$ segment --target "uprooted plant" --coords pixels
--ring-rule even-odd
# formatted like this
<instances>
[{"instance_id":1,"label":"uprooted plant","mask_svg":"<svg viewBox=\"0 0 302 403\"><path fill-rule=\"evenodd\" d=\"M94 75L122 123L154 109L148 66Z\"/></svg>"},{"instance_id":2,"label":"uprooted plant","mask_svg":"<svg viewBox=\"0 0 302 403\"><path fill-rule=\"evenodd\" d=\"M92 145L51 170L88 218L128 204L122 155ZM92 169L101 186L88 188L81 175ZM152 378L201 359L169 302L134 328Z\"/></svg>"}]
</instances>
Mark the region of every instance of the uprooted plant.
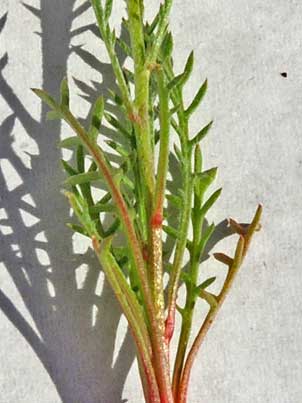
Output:
<instances>
[{"instance_id":1,"label":"uprooted plant","mask_svg":"<svg viewBox=\"0 0 302 403\"><path fill-rule=\"evenodd\" d=\"M184 101L183 90L192 72L194 61L193 51L189 56L182 73L175 76L172 57L173 41L167 22L173 0L165 0L151 24L144 21L144 0L126 0L128 19L121 22L129 35L129 41L118 38L109 23L114 0L91 0L101 37L109 55L118 90L111 90L107 103L101 95L92 106L89 127L85 128L70 110L68 80L64 79L61 85L61 97L59 103L43 90L33 90L51 108L48 119L64 119L76 135L61 141L61 147L74 150L76 167L63 160L63 166L68 175L66 182L69 188L65 193L80 224L69 224L73 230L90 238L97 257L128 321L136 347L139 368L146 403L186 403L190 373L200 345L227 295L245 256L254 233L260 227L261 205L257 210L250 225L241 225L233 220L229 221L231 228L239 237L233 258L221 253L214 254L215 259L227 266L227 275L221 291L216 296L208 289L215 281L215 276L199 284L200 265L207 244L216 227L207 223L206 215L221 194L221 188L207 198L206 194L216 175L216 168L203 171L202 156L199 144L211 128L211 122L192 137L190 130L190 119L201 103L207 90L206 80L188 105ZM208 303L208 312L194 341L189 345L194 309L199 299ZM180 315L182 324L178 341L178 348L174 365L170 361L169 346L174 333L176 313ZM177 189L168 186L169 158L176 160L181 172L181 186ZM115 140L106 141L106 146L112 148L116 158L113 162L110 154L104 150L103 130L105 122L115 130ZM133 71L122 66L116 53L117 47L133 62ZM106 193L98 199L93 191L96 181L102 181L106 187ZM178 291L181 284L185 284L186 296L185 304L181 307L177 302ZM164 253L163 240L167 237L173 245L174 254ZM169 279L166 288L163 281L164 273L168 273ZM184 256L188 250L189 260L185 265ZM113 104L116 116L109 112ZM122 236L125 243L115 241ZM174 227L169 218L173 214ZM108 226L105 222L106 218L112 223Z\"/></svg>"}]
</instances>

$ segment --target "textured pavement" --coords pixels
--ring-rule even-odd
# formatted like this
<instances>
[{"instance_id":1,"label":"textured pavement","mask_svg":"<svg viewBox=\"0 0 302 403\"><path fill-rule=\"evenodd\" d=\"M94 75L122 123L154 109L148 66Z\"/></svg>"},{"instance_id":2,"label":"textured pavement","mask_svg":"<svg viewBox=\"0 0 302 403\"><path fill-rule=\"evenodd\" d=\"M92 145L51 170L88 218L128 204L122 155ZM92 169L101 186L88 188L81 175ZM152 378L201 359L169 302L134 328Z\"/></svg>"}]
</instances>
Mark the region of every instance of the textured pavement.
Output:
<instances>
[{"instance_id":1,"label":"textured pavement","mask_svg":"<svg viewBox=\"0 0 302 403\"><path fill-rule=\"evenodd\" d=\"M234 288L204 344L194 369L190 390L190 403L300 403L302 399L302 243L301 239L302 227L302 51L302 2L297 0L174 0L171 25L175 38L175 66L180 72L191 49L195 49L195 70L185 93L189 101L202 79L209 78L209 88L206 100L192 124L192 134L213 117L216 124L203 144L205 167L219 166L218 186L223 186L223 195L209 218L218 223L231 216L245 223L251 218L258 203L264 206L263 230L257 235ZM79 16L83 1L67 0L28 0L26 9L19 0L1 0L0 19L0 363L0 403L141 403L142 399L131 340L117 305L97 269L93 256L81 239L73 237L64 224L68 216L68 208L60 190L63 179L59 162L61 157L57 145L59 139L70 134L69 129L56 123L45 123L46 110L28 88L42 86L54 94L58 92L59 83L67 70L72 82L72 107L79 116L85 117L90 105L78 95L92 96L105 90L112 81L112 74L102 47L91 32L82 32L81 28L95 21L90 10ZM223 275L221 267L211 259L204 266L202 278L213 272ZM215 247L215 251L232 250L235 240L231 237ZM124 2L116 0L116 16L123 14ZM147 12L152 14L158 1L151 0ZM204 313L202 304L196 318L196 326ZM29 7L39 7L40 13Z\"/></svg>"}]
</instances>

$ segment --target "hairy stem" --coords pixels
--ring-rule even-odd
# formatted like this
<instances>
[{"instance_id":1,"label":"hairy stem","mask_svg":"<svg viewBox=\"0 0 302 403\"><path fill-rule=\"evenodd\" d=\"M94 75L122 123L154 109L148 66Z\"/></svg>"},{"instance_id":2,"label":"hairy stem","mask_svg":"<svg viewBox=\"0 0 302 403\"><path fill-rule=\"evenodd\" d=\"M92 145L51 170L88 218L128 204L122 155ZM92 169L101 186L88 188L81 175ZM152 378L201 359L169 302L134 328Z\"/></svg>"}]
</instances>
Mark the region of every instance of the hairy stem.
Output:
<instances>
[{"instance_id":1,"label":"hairy stem","mask_svg":"<svg viewBox=\"0 0 302 403\"><path fill-rule=\"evenodd\" d=\"M176 248L168 289L168 312L166 324L166 337L168 342L170 341L174 333L176 309L176 301L185 250L187 243L187 237L190 219L192 199L192 193L193 185L191 160L192 158L192 150L189 144L189 129L188 120L185 114L183 98L182 94L180 91L177 98L172 95L172 99L175 106L178 106L178 99L180 100L178 116L179 122L179 128L178 128L180 137L183 162L182 166L183 184L183 198L182 203L183 207L181 213L178 234L179 232ZM170 79L174 76L171 64L167 68L167 74Z\"/></svg>"},{"instance_id":2,"label":"hairy stem","mask_svg":"<svg viewBox=\"0 0 302 403\"><path fill-rule=\"evenodd\" d=\"M136 0L127 0L129 20L129 27L134 63L135 101L135 114L132 118L135 127L139 164L141 171L143 181L147 194L146 200L147 204L145 207L148 216L152 211L152 201L154 193L154 160L150 128L149 114L150 84L150 70L146 63L146 59L144 37L143 18L141 4ZM162 272L161 232L158 228L153 231L153 227L151 223L151 254L152 270L156 275L153 300L154 314L151 321L151 335L154 353L154 358L157 377L161 399L169 403L173 402L170 382L169 367L164 342L164 306L161 271Z\"/></svg>"},{"instance_id":3,"label":"hairy stem","mask_svg":"<svg viewBox=\"0 0 302 403\"><path fill-rule=\"evenodd\" d=\"M200 209L202 204L202 195L197 190L194 194L194 205L192 211L193 241L190 250L190 266L188 272L190 276L190 280L186 285L187 294L185 306L182 312L182 323L181 330L175 362L173 374L173 388L174 398L176 399L178 391L178 388L180 381L187 348L191 331L195 304L197 298L196 291L201 252L199 246L202 236L203 217L200 213ZM201 154L200 154L200 158L195 157L195 163L194 172L197 174L201 169ZM197 148L195 154L201 153L199 148Z\"/></svg>"},{"instance_id":4,"label":"hairy stem","mask_svg":"<svg viewBox=\"0 0 302 403\"><path fill-rule=\"evenodd\" d=\"M146 206L145 207L150 216L151 209L150 200L152 200L154 189L154 162L151 138L149 116L149 98L150 72L146 65L142 10L140 4L137 0L127 0L129 20L129 27L134 65L135 99L135 108L130 118L133 122L136 134L137 148L140 168L143 181L144 189L147 193L147 197L145 197Z\"/></svg>"}]
</instances>

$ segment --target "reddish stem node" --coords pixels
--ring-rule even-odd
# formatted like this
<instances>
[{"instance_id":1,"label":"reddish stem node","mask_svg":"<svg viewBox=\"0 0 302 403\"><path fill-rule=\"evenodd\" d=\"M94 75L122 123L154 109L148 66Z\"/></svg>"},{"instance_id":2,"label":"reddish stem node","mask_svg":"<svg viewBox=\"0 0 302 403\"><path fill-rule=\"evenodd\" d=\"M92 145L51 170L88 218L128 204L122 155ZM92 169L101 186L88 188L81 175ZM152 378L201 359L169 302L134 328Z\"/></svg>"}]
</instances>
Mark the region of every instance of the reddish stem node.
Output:
<instances>
[{"instance_id":1,"label":"reddish stem node","mask_svg":"<svg viewBox=\"0 0 302 403\"><path fill-rule=\"evenodd\" d=\"M174 333L175 324L175 320L174 320L173 316L169 315L168 316L165 323L165 341L167 345L169 345Z\"/></svg>"},{"instance_id":2,"label":"reddish stem node","mask_svg":"<svg viewBox=\"0 0 302 403\"><path fill-rule=\"evenodd\" d=\"M154 228L160 228L162 225L163 221L163 217L161 213L157 212L152 216L151 221L151 227Z\"/></svg>"},{"instance_id":3,"label":"reddish stem node","mask_svg":"<svg viewBox=\"0 0 302 403\"><path fill-rule=\"evenodd\" d=\"M140 126L142 122L142 120L139 114L135 113L130 113L128 116L130 121Z\"/></svg>"}]
</instances>

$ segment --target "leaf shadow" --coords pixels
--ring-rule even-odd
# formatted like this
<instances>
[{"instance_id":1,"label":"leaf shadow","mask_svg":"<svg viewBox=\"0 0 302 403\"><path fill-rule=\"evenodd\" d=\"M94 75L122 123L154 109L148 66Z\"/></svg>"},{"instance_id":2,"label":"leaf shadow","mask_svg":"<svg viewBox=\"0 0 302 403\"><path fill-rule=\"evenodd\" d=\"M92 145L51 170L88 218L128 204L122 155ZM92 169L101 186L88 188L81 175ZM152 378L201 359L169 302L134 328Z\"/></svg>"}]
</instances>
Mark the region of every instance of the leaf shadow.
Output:
<instances>
[{"instance_id":1,"label":"leaf shadow","mask_svg":"<svg viewBox=\"0 0 302 403\"><path fill-rule=\"evenodd\" d=\"M59 191L64 178L60 168L61 154L57 147L61 132L60 122L45 123L47 108L42 104L39 120L34 119L17 95L18 83L7 79L3 73L10 63L8 53L0 58L0 94L12 112L0 125L0 159L6 160L22 182L12 190L4 173L0 168L1 209L6 213L0 224L10 230L0 234L1 255L0 261L5 267L21 296L38 332L29 323L3 290L0 291L0 309L28 342L44 366L57 389L63 403L83 402L88 403L104 402L121 403L124 384L135 356L130 333L126 334L114 363L115 341L121 313L109 287L105 282L101 292L95 288L101 274L97 263L90 249L83 255L73 253L72 232L64 226L70 213L66 201ZM74 50L71 45L72 38L88 30L94 32L93 24L72 31L72 22L89 9L89 2L85 1L75 9L75 0L54 3L47 0L41 0L39 9L23 4L34 17L40 19L41 26L42 78L42 87L53 94L58 94L61 78L66 74L68 58ZM30 155L31 169L26 166L13 147L16 122L21 123L28 136L38 145L39 155ZM103 64L98 64L98 71L103 77L104 88L114 81L112 71ZM77 274L84 263L86 272L80 287L77 281ZM5 34L5 24L10 15L4 15L0 20L0 32ZM36 223L30 224L24 220L24 213L31 215ZM93 309L97 314L93 324ZM48 261L40 259L46 254Z\"/></svg>"}]
</instances>

